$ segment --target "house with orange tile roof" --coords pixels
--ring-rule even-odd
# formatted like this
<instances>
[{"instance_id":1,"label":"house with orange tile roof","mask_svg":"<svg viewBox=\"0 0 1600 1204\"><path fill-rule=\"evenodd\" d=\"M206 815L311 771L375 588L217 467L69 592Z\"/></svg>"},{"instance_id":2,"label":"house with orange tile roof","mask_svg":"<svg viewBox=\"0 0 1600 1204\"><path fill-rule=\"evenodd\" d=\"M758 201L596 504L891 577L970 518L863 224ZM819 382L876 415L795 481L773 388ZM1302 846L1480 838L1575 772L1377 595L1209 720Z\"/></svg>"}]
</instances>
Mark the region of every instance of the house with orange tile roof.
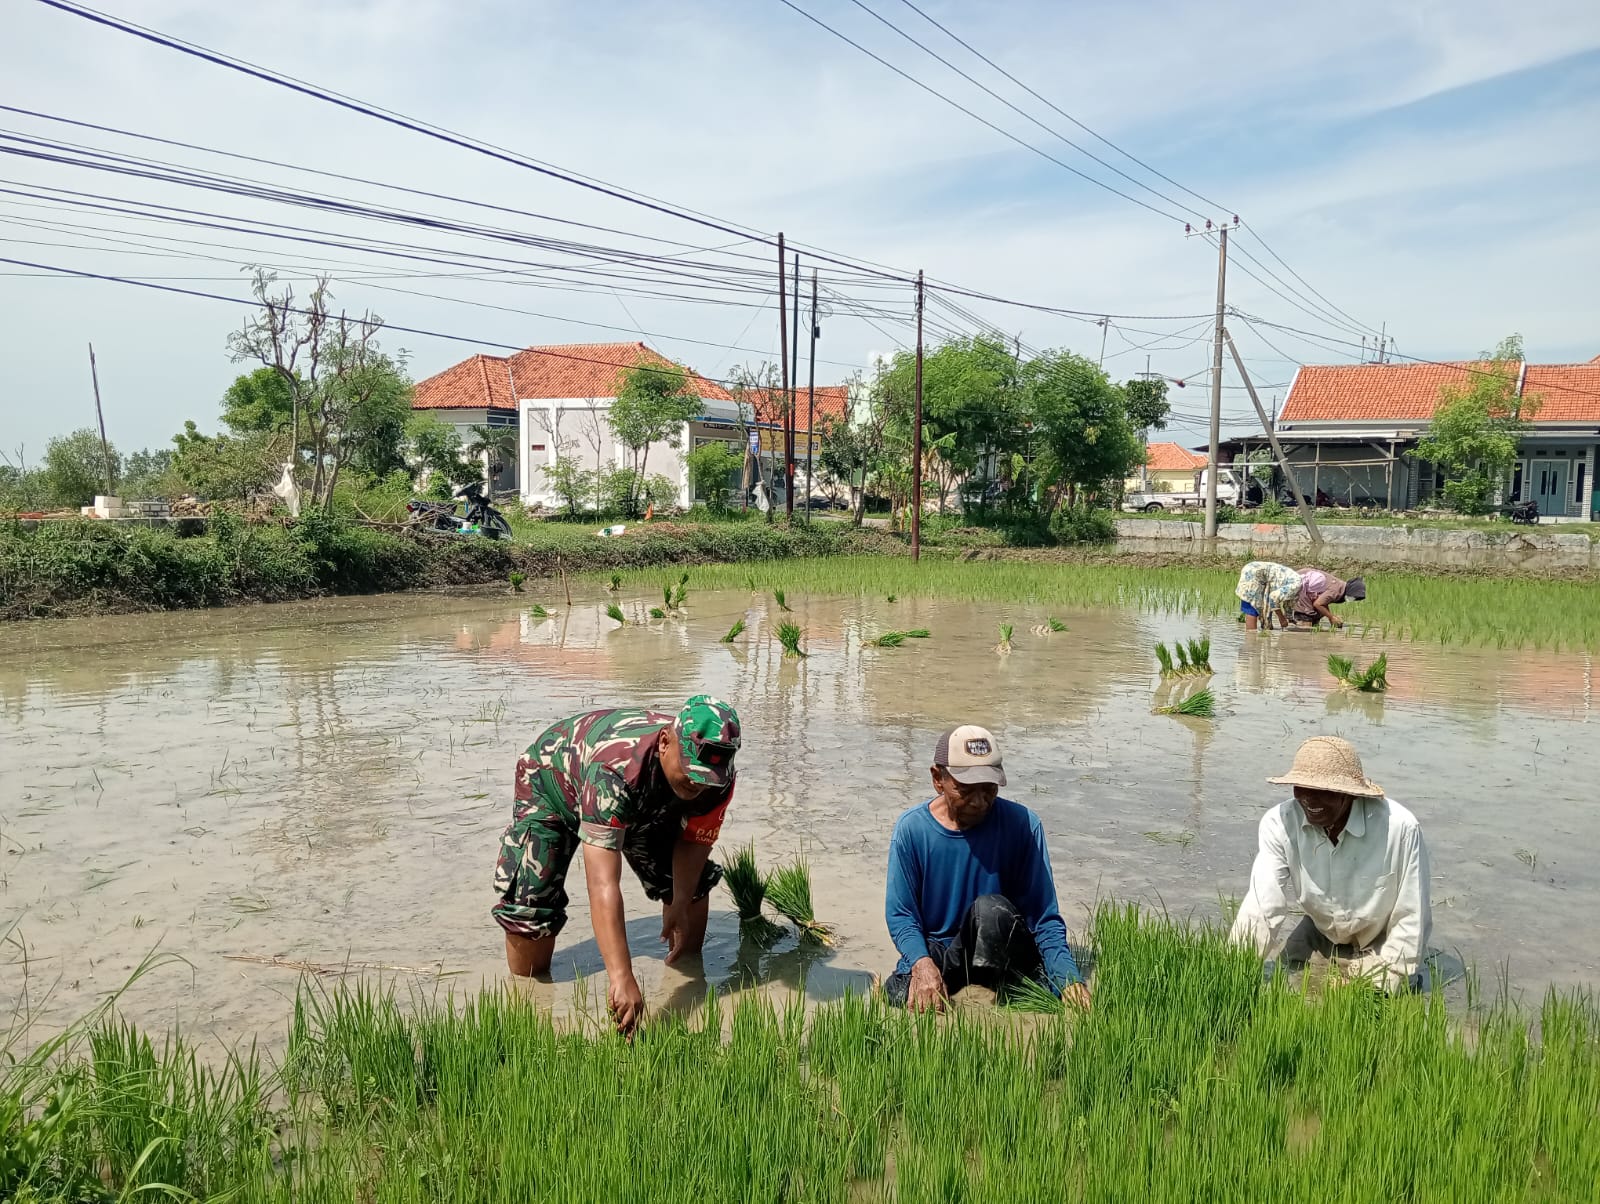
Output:
<instances>
[{"instance_id":1,"label":"house with orange tile roof","mask_svg":"<svg viewBox=\"0 0 1600 1204\"><path fill-rule=\"evenodd\" d=\"M1127 492L1144 491L1159 493L1184 493L1197 492L1200 488L1200 474L1206 463L1206 456L1171 442L1155 442L1147 444L1145 465L1125 479L1124 485Z\"/></svg>"},{"instance_id":2,"label":"house with orange tile roof","mask_svg":"<svg viewBox=\"0 0 1600 1204\"><path fill-rule=\"evenodd\" d=\"M1305 365L1296 372L1275 429L1306 496L1321 495L1333 503L1401 510L1435 505L1444 487L1443 471L1413 454L1432 419L1443 386L1467 387L1476 375L1495 369L1487 362L1465 361L1446 363L1369 363L1349 365ZM1536 502L1542 516L1589 521L1599 514L1593 490L1600 439L1600 356L1581 364L1543 364L1515 361L1501 369L1514 377L1515 395L1537 403L1503 502ZM1233 453L1259 451L1266 440L1255 436L1228 444Z\"/></svg>"},{"instance_id":3,"label":"house with orange tile roof","mask_svg":"<svg viewBox=\"0 0 1600 1204\"><path fill-rule=\"evenodd\" d=\"M642 342L535 346L508 356L477 355L416 384L412 408L433 411L465 433L474 424L518 426L520 453L506 488L516 488L526 504L560 505L546 474L558 457L573 457L589 468L605 471L619 466L624 458L605 419L626 371L639 366L672 367L672 362ZM650 447L645 470L651 475L664 475L678 484L680 506L695 503L683 455L709 441L724 441L743 453L747 446L757 451L761 476L773 496L782 499L782 399L759 394L743 408L723 385L689 370L689 378L703 409L676 438ZM814 411L819 429L825 419L845 416L848 400L845 386L818 386L814 402L803 387L798 393L796 454L803 489L808 417ZM730 479L729 489L742 489L742 481Z\"/></svg>"}]
</instances>

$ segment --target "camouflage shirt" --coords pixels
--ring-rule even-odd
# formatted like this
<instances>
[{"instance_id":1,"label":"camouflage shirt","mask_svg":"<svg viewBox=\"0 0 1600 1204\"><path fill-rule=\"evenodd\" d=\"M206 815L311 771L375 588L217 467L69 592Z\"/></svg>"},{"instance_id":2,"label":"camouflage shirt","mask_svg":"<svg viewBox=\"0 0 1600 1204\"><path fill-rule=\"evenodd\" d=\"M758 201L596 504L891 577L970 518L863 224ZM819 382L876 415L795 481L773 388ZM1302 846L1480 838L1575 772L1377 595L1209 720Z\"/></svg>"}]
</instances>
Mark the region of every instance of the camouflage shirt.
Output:
<instances>
[{"instance_id":1,"label":"camouflage shirt","mask_svg":"<svg viewBox=\"0 0 1600 1204\"><path fill-rule=\"evenodd\" d=\"M691 802L679 799L672 791L658 758L657 735L675 722L672 714L641 709L596 710L561 720L540 734L517 761L514 817L518 820L540 805L566 824L575 825L581 841L608 849L621 849L626 828L671 822L681 827L684 840L714 845L735 781L720 789L709 789Z\"/></svg>"}]
</instances>

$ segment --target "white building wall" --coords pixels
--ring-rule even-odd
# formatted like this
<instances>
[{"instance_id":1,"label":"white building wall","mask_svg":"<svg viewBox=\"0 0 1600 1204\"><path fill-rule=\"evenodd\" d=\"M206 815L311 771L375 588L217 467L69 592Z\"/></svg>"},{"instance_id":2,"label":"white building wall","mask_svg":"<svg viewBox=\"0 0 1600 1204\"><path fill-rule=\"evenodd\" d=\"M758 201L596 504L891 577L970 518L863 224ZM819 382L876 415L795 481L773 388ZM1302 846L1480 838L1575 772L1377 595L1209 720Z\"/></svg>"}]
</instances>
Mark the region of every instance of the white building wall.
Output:
<instances>
[{"instance_id":1,"label":"white building wall","mask_svg":"<svg viewBox=\"0 0 1600 1204\"><path fill-rule=\"evenodd\" d=\"M577 459L585 469L607 472L624 464L627 452L617 444L606 417L612 398L586 398L578 399L522 399L517 403L522 420L520 491L524 504L538 504L548 508L565 505L564 500L553 493L545 470L560 456ZM678 506L689 505L689 486L684 454L688 449L688 425L679 439L683 446L677 450L664 441L650 445L644 468L647 476L665 475L678 485Z\"/></svg>"}]
</instances>

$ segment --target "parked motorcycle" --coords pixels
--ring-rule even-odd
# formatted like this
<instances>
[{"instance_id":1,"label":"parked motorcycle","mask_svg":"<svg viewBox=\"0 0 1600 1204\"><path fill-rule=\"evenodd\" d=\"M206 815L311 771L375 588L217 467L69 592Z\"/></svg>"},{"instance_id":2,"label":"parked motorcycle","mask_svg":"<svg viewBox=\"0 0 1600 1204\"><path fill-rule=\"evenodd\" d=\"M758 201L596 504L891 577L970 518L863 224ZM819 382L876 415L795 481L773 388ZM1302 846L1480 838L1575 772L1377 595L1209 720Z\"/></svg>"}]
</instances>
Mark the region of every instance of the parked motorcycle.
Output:
<instances>
[{"instance_id":1,"label":"parked motorcycle","mask_svg":"<svg viewBox=\"0 0 1600 1204\"><path fill-rule=\"evenodd\" d=\"M411 523L418 528L446 534L481 534L491 539L511 538L512 532L504 515L489 501L480 482L473 481L455 492L454 496L465 501L465 515L458 512L456 503L417 499L408 500L407 510Z\"/></svg>"}]
</instances>

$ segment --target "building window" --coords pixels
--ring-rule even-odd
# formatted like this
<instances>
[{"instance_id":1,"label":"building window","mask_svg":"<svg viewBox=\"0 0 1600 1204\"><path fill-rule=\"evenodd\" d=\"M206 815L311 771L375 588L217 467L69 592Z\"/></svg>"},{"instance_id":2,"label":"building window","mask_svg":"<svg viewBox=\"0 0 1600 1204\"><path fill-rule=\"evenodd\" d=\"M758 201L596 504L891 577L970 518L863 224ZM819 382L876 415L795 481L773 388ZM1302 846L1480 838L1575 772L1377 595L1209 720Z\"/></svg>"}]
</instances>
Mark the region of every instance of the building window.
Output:
<instances>
[{"instance_id":1,"label":"building window","mask_svg":"<svg viewBox=\"0 0 1600 1204\"><path fill-rule=\"evenodd\" d=\"M1524 478L1524 464L1519 461L1515 466L1511 491L1511 496L1514 501L1522 501Z\"/></svg>"},{"instance_id":2,"label":"building window","mask_svg":"<svg viewBox=\"0 0 1600 1204\"><path fill-rule=\"evenodd\" d=\"M1585 496L1586 472L1588 466L1586 461L1581 461L1576 464L1575 491L1574 500L1577 504L1582 502Z\"/></svg>"}]
</instances>

